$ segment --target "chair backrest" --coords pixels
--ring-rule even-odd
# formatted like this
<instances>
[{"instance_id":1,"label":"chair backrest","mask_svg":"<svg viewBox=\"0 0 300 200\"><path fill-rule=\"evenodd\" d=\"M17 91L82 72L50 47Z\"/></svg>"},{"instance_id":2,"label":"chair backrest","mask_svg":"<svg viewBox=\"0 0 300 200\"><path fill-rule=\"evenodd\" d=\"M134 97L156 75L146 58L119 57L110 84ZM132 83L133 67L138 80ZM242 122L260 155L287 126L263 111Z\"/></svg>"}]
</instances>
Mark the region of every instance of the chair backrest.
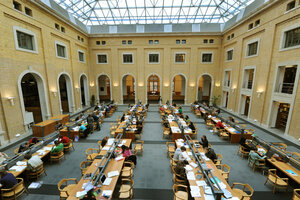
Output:
<instances>
[{"instance_id":1,"label":"chair backrest","mask_svg":"<svg viewBox=\"0 0 300 200\"><path fill-rule=\"evenodd\" d=\"M135 166L137 163L137 159L136 155L133 154L133 155L128 156L126 159L126 161L132 161L132 162Z\"/></svg>"},{"instance_id":2,"label":"chair backrest","mask_svg":"<svg viewBox=\"0 0 300 200\"><path fill-rule=\"evenodd\" d=\"M183 191L188 192L187 190L187 186L179 184L174 184L173 187L173 192L175 196L175 193L181 190L185 190Z\"/></svg>"},{"instance_id":3,"label":"chair backrest","mask_svg":"<svg viewBox=\"0 0 300 200\"><path fill-rule=\"evenodd\" d=\"M253 188L249 184L246 184L244 185L244 192L246 192L251 197L253 195L254 191ZM250 192L250 194L248 192ZM246 189L248 189L246 190ZM249 190L247 191L247 190Z\"/></svg>"},{"instance_id":4,"label":"chair backrest","mask_svg":"<svg viewBox=\"0 0 300 200\"><path fill-rule=\"evenodd\" d=\"M275 169L269 169L268 172L268 179L270 177L274 177L275 178L275 182L277 182L278 177L279 178L276 173L277 170Z\"/></svg>"},{"instance_id":5,"label":"chair backrest","mask_svg":"<svg viewBox=\"0 0 300 200\"><path fill-rule=\"evenodd\" d=\"M222 171L229 173L230 172L230 168L227 164L223 164L222 167Z\"/></svg>"},{"instance_id":6,"label":"chair backrest","mask_svg":"<svg viewBox=\"0 0 300 200\"><path fill-rule=\"evenodd\" d=\"M16 148L14 151L15 156L17 153L18 155L19 148Z\"/></svg>"},{"instance_id":7,"label":"chair backrest","mask_svg":"<svg viewBox=\"0 0 300 200\"><path fill-rule=\"evenodd\" d=\"M293 200L300 200L300 189L294 189L293 196Z\"/></svg>"},{"instance_id":8,"label":"chair backrest","mask_svg":"<svg viewBox=\"0 0 300 200\"><path fill-rule=\"evenodd\" d=\"M136 145L141 145L143 148L144 141L140 140L137 140L136 143Z\"/></svg>"},{"instance_id":9,"label":"chair backrest","mask_svg":"<svg viewBox=\"0 0 300 200\"><path fill-rule=\"evenodd\" d=\"M175 142L166 142L166 143L169 149L170 146L174 146L175 148Z\"/></svg>"},{"instance_id":10,"label":"chair backrest","mask_svg":"<svg viewBox=\"0 0 300 200\"><path fill-rule=\"evenodd\" d=\"M215 154L217 155L217 159L220 160L224 159L222 158L224 157L220 154Z\"/></svg>"}]
</instances>

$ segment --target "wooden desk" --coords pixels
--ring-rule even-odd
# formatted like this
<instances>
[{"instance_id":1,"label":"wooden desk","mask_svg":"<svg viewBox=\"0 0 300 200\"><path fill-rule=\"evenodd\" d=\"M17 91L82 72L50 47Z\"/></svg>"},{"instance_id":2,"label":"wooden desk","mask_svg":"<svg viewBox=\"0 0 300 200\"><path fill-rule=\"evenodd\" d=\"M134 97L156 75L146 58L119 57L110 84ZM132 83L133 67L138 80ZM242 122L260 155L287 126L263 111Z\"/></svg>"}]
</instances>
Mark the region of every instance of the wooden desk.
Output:
<instances>
[{"instance_id":1,"label":"wooden desk","mask_svg":"<svg viewBox=\"0 0 300 200\"><path fill-rule=\"evenodd\" d=\"M52 120L48 120L41 122L32 126L32 130L34 137L44 137L54 132L55 130L56 121Z\"/></svg>"},{"instance_id":2,"label":"wooden desk","mask_svg":"<svg viewBox=\"0 0 300 200\"><path fill-rule=\"evenodd\" d=\"M16 177L23 173L26 169L25 167L22 171L12 171L8 170L9 173L11 173ZM31 156L38 155L42 159L50 153L50 151L48 150L44 151L47 152L43 155L39 155L38 153L31 154L33 155ZM44 149L45 147L49 147L51 148L55 145L53 144L48 144L48 145L40 149ZM23 159L25 160L22 160L22 162L26 162L27 164L27 160ZM19 165L22 166L28 166L26 165ZM16 166L15 164L14 166Z\"/></svg>"},{"instance_id":3,"label":"wooden desk","mask_svg":"<svg viewBox=\"0 0 300 200\"><path fill-rule=\"evenodd\" d=\"M135 141L135 131L133 130L125 130L125 135L123 135L123 138L130 139L133 141ZM122 128L126 126L126 122L124 120L118 127L115 132L115 137L119 136L118 135L118 134L122 134L124 130L124 129ZM129 128L132 129L136 129L136 125L130 125Z\"/></svg>"},{"instance_id":4,"label":"wooden desk","mask_svg":"<svg viewBox=\"0 0 300 200\"><path fill-rule=\"evenodd\" d=\"M106 169L104 173L105 173L106 177L108 177L108 172L113 171L117 171L119 172L119 176L116 176L112 177L112 181L111 181L110 185L106 186L101 186L100 189L102 192L105 190L112 190L114 194L114 190L117 183L118 179L121 174L121 171L123 167L124 161L124 159L119 161L115 161L115 159L111 159L111 160ZM76 193L79 191L83 191L82 187L83 183L86 183L90 180L88 179L84 179L82 177L74 189L70 191L69 196L67 199L68 200L75 200L80 198L76 198ZM90 173L94 173L98 165L102 160L103 159L95 159L91 165L90 165L85 173L86 174ZM131 141L130 139L126 139L126 143L124 145L128 146L129 148L131 145ZM98 154L100 155L104 155L108 152L104 151L102 151ZM102 193L100 194L101 196L102 194Z\"/></svg>"},{"instance_id":5,"label":"wooden desk","mask_svg":"<svg viewBox=\"0 0 300 200\"><path fill-rule=\"evenodd\" d=\"M281 171L288 177L294 181L298 184L299 187L300 184L300 171L296 169L288 163L281 162L276 160L276 159L273 158L269 159L271 158L267 159L267 161ZM286 170L291 170L299 176L294 176L287 172Z\"/></svg>"},{"instance_id":6,"label":"wooden desk","mask_svg":"<svg viewBox=\"0 0 300 200\"><path fill-rule=\"evenodd\" d=\"M231 196L235 196L231 188L227 182L223 177L221 173L217 168L214 163L210 160L211 161L206 161L206 164L210 167L212 168L212 172L213 176L217 177L218 179L226 185L226 189L233 195ZM193 198L196 200L204 200L204 192L203 187L200 187L200 189L201 197ZM196 178L196 180L188 180L190 186L197 186L196 181L201 181ZM193 168L193 170L192 170L196 177L198 173L198 169L200 172L199 165L197 168ZM201 146L200 148L197 148L200 153L203 152L204 152L204 150ZM188 161L189 163L194 162L197 164L195 161L195 160L194 156L191 161ZM177 141L176 140L176 146L179 148L182 146L178 145ZM201 174L201 180L204 180L204 175ZM191 152L191 149L187 148L186 150L187 152ZM194 142L198 142L197 140L193 140ZM193 148L195 148L194 146Z\"/></svg>"},{"instance_id":7,"label":"wooden desk","mask_svg":"<svg viewBox=\"0 0 300 200\"><path fill-rule=\"evenodd\" d=\"M76 136L80 137L79 129L78 131L74 131L71 127L70 131L70 135L69 137L69 132L67 128L68 127L65 127L59 131L61 136L66 136L73 140L73 142Z\"/></svg>"},{"instance_id":8,"label":"wooden desk","mask_svg":"<svg viewBox=\"0 0 300 200\"><path fill-rule=\"evenodd\" d=\"M178 139L182 138L182 136L181 131L177 132L172 131L172 126L173 127L178 127L178 126L177 122L173 121L171 122L169 122L171 132L172 132L172 141L174 141ZM191 129L187 129L189 130L185 130L184 133L185 134L190 135L190 137L193 137L193 133L194 134Z\"/></svg>"},{"instance_id":9,"label":"wooden desk","mask_svg":"<svg viewBox=\"0 0 300 200\"><path fill-rule=\"evenodd\" d=\"M70 121L70 117L69 114L61 114L63 115L58 115L54 117L52 117L49 119L56 121L57 121L64 125Z\"/></svg>"}]
</instances>

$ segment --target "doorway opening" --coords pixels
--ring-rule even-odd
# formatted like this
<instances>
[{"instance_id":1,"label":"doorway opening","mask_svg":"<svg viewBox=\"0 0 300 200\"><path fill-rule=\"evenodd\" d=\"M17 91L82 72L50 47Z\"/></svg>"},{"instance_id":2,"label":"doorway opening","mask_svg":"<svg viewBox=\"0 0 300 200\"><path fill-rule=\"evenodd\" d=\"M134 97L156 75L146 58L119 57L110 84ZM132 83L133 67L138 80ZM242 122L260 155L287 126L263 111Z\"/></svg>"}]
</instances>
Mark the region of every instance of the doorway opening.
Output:
<instances>
[{"instance_id":1,"label":"doorway opening","mask_svg":"<svg viewBox=\"0 0 300 200\"><path fill-rule=\"evenodd\" d=\"M172 87L172 103L180 104L184 104L185 102L185 97L186 81L185 77L182 75L177 75L173 78Z\"/></svg>"},{"instance_id":2,"label":"doorway opening","mask_svg":"<svg viewBox=\"0 0 300 200\"><path fill-rule=\"evenodd\" d=\"M160 80L158 76L156 75L150 75L147 81L147 99L149 104L157 104L159 103L160 95Z\"/></svg>"},{"instance_id":3,"label":"doorway opening","mask_svg":"<svg viewBox=\"0 0 300 200\"><path fill-rule=\"evenodd\" d=\"M86 76L85 75L81 75L80 80L80 86L81 102L82 108L83 108L87 106L88 106L89 99L88 94L88 81Z\"/></svg>"},{"instance_id":4,"label":"doorway opening","mask_svg":"<svg viewBox=\"0 0 300 200\"><path fill-rule=\"evenodd\" d=\"M135 81L133 76L129 75L125 75L122 80L123 101L123 104L134 104L135 102Z\"/></svg>"},{"instance_id":5,"label":"doorway opening","mask_svg":"<svg viewBox=\"0 0 300 200\"><path fill-rule=\"evenodd\" d=\"M210 101L211 96L211 92L212 78L208 75L204 75L199 78L198 87L198 98L197 100L202 103L204 103L205 102L208 106Z\"/></svg>"},{"instance_id":6,"label":"doorway opening","mask_svg":"<svg viewBox=\"0 0 300 200\"><path fill-rule=\"evenodd\" d=\"M109 102L111 99L111 95L110 80L108 76L106 75L100 75L98 78L98 83L99 89L98 87L99 97L99 102L101 103L105 102Z\"/></svg>"}]
</instances>

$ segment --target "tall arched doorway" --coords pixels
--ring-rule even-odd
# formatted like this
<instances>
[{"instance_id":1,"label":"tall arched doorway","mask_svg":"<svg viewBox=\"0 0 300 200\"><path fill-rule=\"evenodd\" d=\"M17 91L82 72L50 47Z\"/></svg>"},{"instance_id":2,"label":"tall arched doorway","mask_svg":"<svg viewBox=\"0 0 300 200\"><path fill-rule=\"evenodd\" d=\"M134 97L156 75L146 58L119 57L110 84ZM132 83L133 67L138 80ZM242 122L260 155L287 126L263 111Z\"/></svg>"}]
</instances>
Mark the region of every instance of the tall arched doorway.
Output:
<instances>
[{"instance_id":1,"label":"tall arched doorway","mask_svg":"<svg viewBox=\"0 0 300 200\"><path fill-rule=\"evenodd\" d=\"M185 103L186 83L186 78L182 75L177 75L173 78L172 83L172 103L180 104L184 104Z\"/></svg>"},{"instance_id":2,"label":"tall arched doorway","mask_svg":"<svg viewBox=\"0 0 300 200\"><path fill-rule=\"evenodd\" d=\"M21 87L24 105L25 113L25 122L30 123L35 122L33 123L38 123L46 119L45 94L44 88L42 80L38 75L31 73L27 73L22 77L21 82Z\"/></svg>"},{"instance_id":3,"label":"tall arched doorway","mask_svg":"<svg viewBox=\"0 0 300 200\"><path fill-rule=\"evenodd\" d=\"M156 75L152 74L154 75L150 75L147 80L147 97L148 103L157 104L159 103L160 93L160 78Z\"/></svg>"},{"instance_id":4,"label":"tall arched doorway","mask_svg":"<svg viewBox=\"0 0 300 200\"><path fill-rule=\"evenodd\" d=\"M133 76L131 75L125 75L124 77L123 75L122 84L123 100L123 104L134 104L135 102L135 80Z\"/></svg>"},{"instance_id":5,"label":"tall arched doorway","mask_svg":"<svg viewBox=\"0 0 300 200\"><path fill-rule=\"evenodd\" d=\"M61 108L61 113L72 113L73 111L74 105L73 100L72 83L70 77L66 74L61 74L59 77L58 81L59 91L60 104Z\"/></svg>"},{"instance_id":6,"label":"tall arched doorway","mask_svg":"<svg viewBox=\"0 0 300 200\"><path fill-rule=\"evenodd\" d=\"M212 78L208 75L203 75L199 78L198 85L198 93L197 100L202 103L203 102L207 103L208 106L211 98L212 80Z\"/></svg>"},{"instance_id":7,"label":"tall arched doorway","mask_svg":"<svg viewBox=\"0 0 300 200\"><path fill-rule=\"evenodd\" d=\"M98 78L98 87L99 101L100 103L105 102L109 102L111 99L111 95L110 80L108 76L106 75L100 75Z\"/></svg>"},{"instance_id":8,"label":"tall arched doorway","mask_svg":"<svg viewBox=\"0 0 300 200\"><path fill-rule=\"evenodd\" d=\"M89 99L88 90L88 81L86 75L82 74L80 77L80 89L81 103L82 107L84 107L88 106Z\"/></svg>"}]
</instances>

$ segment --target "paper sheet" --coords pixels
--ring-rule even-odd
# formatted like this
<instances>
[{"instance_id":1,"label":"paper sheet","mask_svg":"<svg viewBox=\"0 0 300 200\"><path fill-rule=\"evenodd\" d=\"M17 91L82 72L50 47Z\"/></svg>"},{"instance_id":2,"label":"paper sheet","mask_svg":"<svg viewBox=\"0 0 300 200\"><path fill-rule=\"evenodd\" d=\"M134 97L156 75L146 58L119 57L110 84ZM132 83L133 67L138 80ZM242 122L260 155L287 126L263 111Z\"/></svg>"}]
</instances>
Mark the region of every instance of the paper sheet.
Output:
<instances>
[{"instance_id":1,"label":"paper sheet","mask_svg":"<svg viewBox=\"0 0 300 200\"><path fill-rule=\"evenodd\" d=\"M103 147L101 150L106 151L107 151L111 148L108 146Z\"/></svg>"},{"instance_id":2,"label":"paper sheet","mask_svg":"<svg viewBox=\"0 0 300 200\"><path fill-rule=\"evenodd\" d=\"M195 162L191 162L190 165L195 168L199 167L198 166Z\"/></svg>"},{"instance_id":3,"label":"paper sheet","mask_svg":"<svg viewBox=\"0 0 300 200\"><path fill-rule=\"evenodd\" d=\"M27 167L27 166L14 166L9 169L9 170L14 171L19 171L17 172L22 171Z\"/></svg>"},{"instance_id":4,"label":"paper sheet","mask_svg":"<svg viewBox=\"0 0 300 200\"><path fill-rule=\"evenodd\" d=\"M121 155L117 157L114 159L117 161L124 159L125 158Z\"/></svg>"},{"instance_id":5,"label":"paper sheet","mask_svg":"<svg viewBox=\"0 0 300 200\"><path fill-rule=\"evenodd\" d=\"M80 191L76 193L76 196L77 198L82 197L88 193L84 190L82 191Z\"/></svg>"},{"instance_id":6,"label":"paper sheet","mask_svg":"<svg viewBox=\"0 0 300 200\"><path fill-rule=\"evenodd\" d=\"M27 162L19 161L16 163L16 165L21 166L23 165L27 165Z\"/></svg>"},{"instance_id":7,"label":"paper sheet","mask_svg":"<svg viewBox=\"0 0 300 200\"><path fill-rule=\"evenodd\" d=\"M188 171L194 170L193 169L190 165L186 165L184 168Z\"/></svg>"},{"instance_id":8,"label":"paper sheet","mask_svg":"<svg viewBox=\"0 0 300 200\"><path fill-rule=\"evenodd\" d=\"M109 186L112 180L112 178L106 178L103 184L104 185L108 186L108 184Z\"/></svg>"},{"instance_id":9,"label":"paper sheet","mask_svg":"<svg viewBox=\"0 0 300 200\"><path fill-rule=\"evenodd\" d=\"M215 199L213 195L209 195L205 194L204 195L205 200L215 200Z\"/></svg>"},{"instance_id":10,"label":"paper sheet","mask_svg":"<svg viewBox=\"0 0 300 200\"><path fill-rule=\"evenodd\" d=\"M107 145L110 146L114 143L115 139L114 138L110 138L109 140L108 138Z\"/></svg>"},{"instance_id":11,"label":"paper sheet","mask_svg":"<svg viewBox=\"0 0 300 200\"><path fill-rule=\"evenodd\" d=\"M110 197L112 194L112 190L103 190L102 196L105 196Z\"/></svg>"},{"instance_id":12,"label":"paper sheet","mask_svg":"<svg viewBox=\"0 0 300 200\"><path fill-rule=\"evenodd\" d=\"M193 172L188 172L187 175L187 179L190 180L195 180L195 176Z\"/></svg>"},{"instance_id":13,"label":"paper sheet","mask_svg":"<svg viewBox=\"0 0 300 200\"><path fill-rule=\"evenodd\" d=\"M196 181L197 186L206 186L207 185L205 181L203 180L199 181Z\"/></svg>"},{"instance_id":14,"label":"paper sheet","mask_svg":"<svg viewBox=\"0 0 300 200\"><path fill-rule=\"evenodd\" d=\"M117 171L112 171L108 173L108 177L110 178L116 176L120 175L119 174L119 172Z\"/></svg>"}]
</instances>

